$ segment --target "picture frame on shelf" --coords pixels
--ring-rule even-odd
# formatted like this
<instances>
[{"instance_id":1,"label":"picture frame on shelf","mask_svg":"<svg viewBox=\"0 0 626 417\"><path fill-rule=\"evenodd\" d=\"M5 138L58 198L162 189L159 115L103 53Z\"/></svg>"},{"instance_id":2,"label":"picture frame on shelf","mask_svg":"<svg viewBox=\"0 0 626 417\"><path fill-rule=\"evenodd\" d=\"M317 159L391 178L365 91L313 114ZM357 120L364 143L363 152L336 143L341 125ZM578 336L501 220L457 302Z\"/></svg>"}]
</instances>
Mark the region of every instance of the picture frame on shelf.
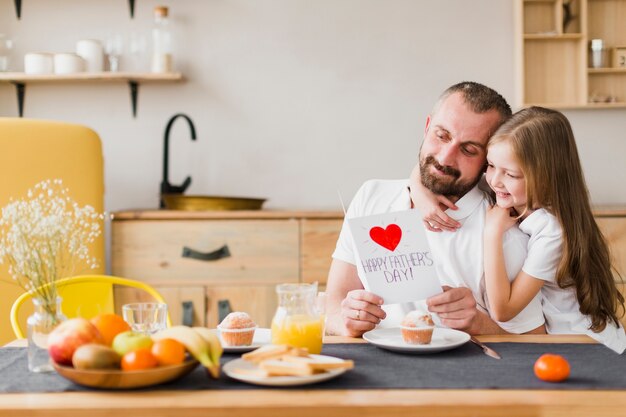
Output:
<instances>
[{"instance_id":1,"label":"picture frame on shelf","mask_svg":"<svg viewBox=\"0 0 626 417\"><path fill-rule=\"evenodd\" d=\"M619 68L626 68L626 46L620 46L613 48L613 66Z\"/></svg>"}]
</instances>

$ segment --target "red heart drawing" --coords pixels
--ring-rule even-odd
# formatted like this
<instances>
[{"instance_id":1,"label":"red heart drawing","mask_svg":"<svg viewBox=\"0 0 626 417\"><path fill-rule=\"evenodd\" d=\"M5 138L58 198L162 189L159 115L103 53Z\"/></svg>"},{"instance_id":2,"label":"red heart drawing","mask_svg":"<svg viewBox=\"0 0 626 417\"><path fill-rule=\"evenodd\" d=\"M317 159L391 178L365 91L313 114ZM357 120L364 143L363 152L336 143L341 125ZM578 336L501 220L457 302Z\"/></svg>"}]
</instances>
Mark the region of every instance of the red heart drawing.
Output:
<instances>
[{"instance_id":1,"label":"red heart drawing","mask_svg":"<svg viewBox=\"0 0 626 417\"><path fill-rule=\"evenodd\" d=\"M402 234L402 230L398 225L394 224L390 224L384 229L380 227L374 227L370 229L370 236L374 242L387 249L393 252L400 242Z\"/></svg>"}]
</instances>

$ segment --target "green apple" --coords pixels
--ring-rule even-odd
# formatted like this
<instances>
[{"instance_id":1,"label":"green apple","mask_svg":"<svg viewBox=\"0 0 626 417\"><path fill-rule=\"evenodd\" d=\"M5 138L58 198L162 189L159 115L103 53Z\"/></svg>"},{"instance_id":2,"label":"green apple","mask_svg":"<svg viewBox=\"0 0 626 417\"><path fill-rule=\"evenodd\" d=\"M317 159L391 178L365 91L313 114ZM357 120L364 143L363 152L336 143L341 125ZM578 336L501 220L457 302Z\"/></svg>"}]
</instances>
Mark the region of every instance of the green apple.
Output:
<instances>
[{"instance_id":1,"label":"green apple","mask_svg":"<svg viewBox=\"0 0 626 417\"><path fill-rule=\"evenodd\" d=\"M148 335L131 331L125 331L115 336L112 345L113 350L123 357L127 353L142 348L151 349L153 342L150 336Z\"/></svg>"}]
</instances>

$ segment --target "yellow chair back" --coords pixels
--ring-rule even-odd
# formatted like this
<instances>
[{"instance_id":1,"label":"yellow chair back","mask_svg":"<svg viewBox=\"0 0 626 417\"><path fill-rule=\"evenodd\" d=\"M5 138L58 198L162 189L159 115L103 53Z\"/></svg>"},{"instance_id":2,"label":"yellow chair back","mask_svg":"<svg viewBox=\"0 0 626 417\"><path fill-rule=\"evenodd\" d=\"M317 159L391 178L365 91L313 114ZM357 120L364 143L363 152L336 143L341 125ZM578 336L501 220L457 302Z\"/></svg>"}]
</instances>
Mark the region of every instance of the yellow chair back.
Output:
<instances>
[{"instance_id":1,"label":"yellow chair back","mask_svg":"<svg viewBox=\"0 0 626 417\"><path fill-rule=\"evenodd\" d=\"M154 288L147 284L142 282L124 278L104 275L86 275L62 279L56 282L59 289L59 293L71 287L78 288L80 296L78 300L71 300L72 302L66 302L67 293L63 292L63 301L61 307L62 312L69 318L74 317L81 317L90 318L91 316L73 314L67 311L65 307L68 303L73 309L75 305L80 305L84 302L85 296L84 292L85 284L105 284L111 287L114 285L120 285L140 289L146 292L150 295L158 302L165 303L163 297ZM12 306L10 314L10 320L13 331L15 335L18 339L26 337L19 323L18 313L23 303L33 296L29 293L25 293L16 299ZM109 313L113 312L113 304L111 301L111 308L99 312L101 313ZM167 322L168 326L172 326L168 311Z\"/></svg>"},{"instance_id":2,"label":"yellow chair back","mask_svg":"<svg viewBox=\"0 0 626 417\"><path fill-rule=\"evenodd\" d=\"M70 197L81 206L90 205L98 212L104 212L104 178L102 148L98 135L92 130L86 127L73 124L49 121L12 118L0 118L0 207L5 206L11 198L24 198L27 190L43 180L59 178L70 192ZM90 288L68 288L64 295L64 307L70 316L79 315L86 317L112 309L113 291L110 283L92 283ZM23 293L22 289L14 283L8 272L7 264L0 265L0 346L12 339L8 321L1 319L8 317L12 302ZM104 233L90 247L90 254L98 259L99 267L90 270L74 271L78 274L85 273L103 274L105 266ZM23 308L21 319L25 319L33 308Z\"/></svg>"}]
</instances>

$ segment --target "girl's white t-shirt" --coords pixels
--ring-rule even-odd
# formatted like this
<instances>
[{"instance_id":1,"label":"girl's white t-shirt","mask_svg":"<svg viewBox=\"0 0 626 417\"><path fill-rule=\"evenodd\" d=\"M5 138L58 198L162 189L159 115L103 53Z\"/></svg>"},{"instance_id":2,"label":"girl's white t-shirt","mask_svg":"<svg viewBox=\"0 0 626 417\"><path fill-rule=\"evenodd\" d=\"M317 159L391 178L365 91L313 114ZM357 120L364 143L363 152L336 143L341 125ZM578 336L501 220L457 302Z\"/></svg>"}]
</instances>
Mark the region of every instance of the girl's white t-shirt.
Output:
<instances>
[{"instance_id":1,"label":"girl's white t-shirt","mask_svg":"<svg viewBox=\"0 0 626 417\"><path fill-rule=\"evenodd\" d=\"M529 215L518 227L529 236L527 257L522 268L524 272L534 277L545 281L541 290L543 311L546 321L547 332L553 334L586 334L620 354L626 350L626 335L622 326L617 327L613 324L608 324L602 332L596 333L589 329L591 322L589 318L581 313L574 287L564 289L560 288L556 282L556 272L562 253L563 240L562 235L562 229L556 217L543 209L538 209Z\"/></svg>"}]
</instances>

